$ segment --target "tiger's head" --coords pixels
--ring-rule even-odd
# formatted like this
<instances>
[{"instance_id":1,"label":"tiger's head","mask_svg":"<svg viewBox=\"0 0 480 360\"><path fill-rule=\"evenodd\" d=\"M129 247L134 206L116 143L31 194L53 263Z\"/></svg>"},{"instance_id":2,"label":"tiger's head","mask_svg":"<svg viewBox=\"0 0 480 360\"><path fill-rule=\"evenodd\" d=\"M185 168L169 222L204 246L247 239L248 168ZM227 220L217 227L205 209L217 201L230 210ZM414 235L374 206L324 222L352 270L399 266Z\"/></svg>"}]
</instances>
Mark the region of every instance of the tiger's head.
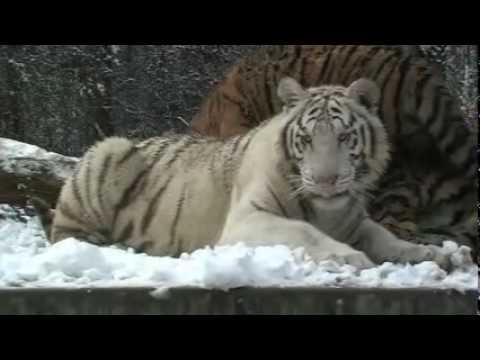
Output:
<instances>
[{"instance_id":1,"label":"tiger's head","mask_svg":"<svg viewBox=\"0 0 480 360\"><path fill-rule=\"evenodd\" d=\"M374 82L366 79L360 79L347 88L339 86L327 86L305 89L293 79L285 78L279 83L278 94L284 105L284 112L289 120L282 134L282 141L287 157L294 165L293 183L295 196L301 194L328 202L347 198L358 195L364 196L368 189L374 187L376 182L384 172L390 158L390 149L385 128L377 115L381 94L380 90Z\"/></svg>"}]
</instances>

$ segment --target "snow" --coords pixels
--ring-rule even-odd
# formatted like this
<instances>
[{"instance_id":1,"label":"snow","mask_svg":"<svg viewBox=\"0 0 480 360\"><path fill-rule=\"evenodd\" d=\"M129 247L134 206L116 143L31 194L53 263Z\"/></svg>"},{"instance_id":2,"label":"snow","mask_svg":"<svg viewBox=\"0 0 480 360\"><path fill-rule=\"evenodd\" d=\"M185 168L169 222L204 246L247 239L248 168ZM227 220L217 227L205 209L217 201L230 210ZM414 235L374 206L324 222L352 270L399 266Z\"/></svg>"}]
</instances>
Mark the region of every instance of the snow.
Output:
<instances>
[{"instance_id":1,"label":"snow","mask_svg":"<svg viewBox=\"0 0 480 360\"><path fill-rule=\"evenodd\" d=\"M42 162L45 169L48 169L52 177L60 179L64 179L71 175L74 166L78 163L79 159L65 156L55 153L49 152L36 146L4 138L0 138L0 168L9 173L15 173L19 175L28 176L38 172Z\"/></svg>"},{"instance_id":2,"label":"snow","mask_svg":"<svg viewBox=\"0 0 480 360\"><path fill-rule=\"evenodd\" d=\"M94 288L99 287L150 287L159 289L155 294L160 297L166 295L165 289L176 287L195 287L226 290L241 287L338 287L361 288L429 288L465 291L478 288L477 267L464 261L466 249L451 243L446 243L444 251L452 256L456 269L448 274L433 263L429 262L413 266L404 266L387 263L373 269L359 271L350 266L342 266L330 261L314 264L301 249L293 251L283 246L249 248L241 244L235 246L202 249L192 254L184 254L180 259L151 257L115 248L101 248L72 239L53 245L47 243L38 220L21 213L16 215L10 207L0 204L0 287Z\"/></svg>"}]
</instances>

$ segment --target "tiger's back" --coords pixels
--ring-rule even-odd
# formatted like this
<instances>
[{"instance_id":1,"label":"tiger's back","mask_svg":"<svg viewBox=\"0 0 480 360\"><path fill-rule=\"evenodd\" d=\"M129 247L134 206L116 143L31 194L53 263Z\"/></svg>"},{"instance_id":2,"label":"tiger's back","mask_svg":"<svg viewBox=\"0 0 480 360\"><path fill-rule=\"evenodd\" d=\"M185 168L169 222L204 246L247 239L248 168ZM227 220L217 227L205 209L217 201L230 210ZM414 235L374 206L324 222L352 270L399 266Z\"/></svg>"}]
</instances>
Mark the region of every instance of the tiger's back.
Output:
<instances>
[{"instance_id":1,"label":"tiger's back","mask_svg":"<svg viewBox=\"0 0 480 360\"><path fill-rule=\"evenodd\" d=\"M94 146L84 157L76 172L66 183L62 190L53 223L51 237L53 243L72 237L85 240L98 245L118 244L154 255L167 255L176 256L212 244L220 235L228 209L229 199L232 189L233 177L243 153L248 145L248 137L239 137L226 142L186 135L172 135L159 138L153 138L136 145L125 138L110 138Z\"/></svg>"}]
</instances>

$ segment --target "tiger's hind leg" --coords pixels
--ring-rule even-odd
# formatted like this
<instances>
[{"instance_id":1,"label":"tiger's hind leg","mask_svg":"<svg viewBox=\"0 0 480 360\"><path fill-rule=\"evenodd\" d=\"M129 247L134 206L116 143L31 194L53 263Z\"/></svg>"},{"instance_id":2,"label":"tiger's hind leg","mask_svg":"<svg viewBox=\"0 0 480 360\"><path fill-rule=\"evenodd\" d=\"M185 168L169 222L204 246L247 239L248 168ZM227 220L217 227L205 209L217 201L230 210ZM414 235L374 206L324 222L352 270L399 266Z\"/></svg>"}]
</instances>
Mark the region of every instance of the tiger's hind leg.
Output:
<instances>
[{"instance_id":1,"label":"tiger's hind leg","mask_svg":"<svg viewBox=\"0 0 480 360\"><path fill-rule=\"evenodd\" d=\"M56 229L56 237L63 239L74 239L94 245L99 246L108 246L113 244L113 241L111 241L107 233L102 233L98 232L90 233L85 232L79 229L70 228L58 226ZM60 241L49 241L53 244Z\"/></svg>"},{"instance_id":2,"label":"tiger's hind leg","mask_svg":"<svg viewBox=\"0 0 480 360\"><path fill-rule=\"evenodd\" d=\"M144 183L148 170L144 157L138 148L129 140L122 138L109 138L97 144L89 150L63 187L57 204L50 234L50 242L55 243L70 238L74 238L97 245L113 245L123 239L114 237L119 211L128 206L132 198L142 191Z\"/></svg>"}]
</instances>

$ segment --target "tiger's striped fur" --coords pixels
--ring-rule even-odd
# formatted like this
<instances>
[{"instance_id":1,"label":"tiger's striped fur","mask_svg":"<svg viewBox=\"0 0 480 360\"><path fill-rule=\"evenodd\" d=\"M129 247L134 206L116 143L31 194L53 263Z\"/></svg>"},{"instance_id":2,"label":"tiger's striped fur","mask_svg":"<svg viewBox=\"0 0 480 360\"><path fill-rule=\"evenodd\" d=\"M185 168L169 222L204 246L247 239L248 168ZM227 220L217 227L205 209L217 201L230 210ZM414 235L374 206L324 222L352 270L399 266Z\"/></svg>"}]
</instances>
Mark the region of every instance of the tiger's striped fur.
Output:
<instances>
[{"instance_id":1,"label":"tiger's striped fur","mask_svg":"<svg viewBox=\"0 0 480 360\"><path fill-rule=\"evenodd\" d=\"M74 237L100 245L124 245L152 255L175 256L207 246L243 242L251 246L281 244L294 248L303 247L317 261L333 257L361 268L385 261L415 262L434 260L447 267L448 263L438 247L411 244L398 239L385 229L371 220L365 210L365 190L374 186L386 167L389 157L389 145L384 127L375 115L380 90L371 82L362 79L348 87L322 87L306 91L291 78L280 83L279 93L286 106L281 114L246 134L224 141L185 135L174 135L151 139L136 145L127 139L113 138L100 143L87 153L73 177L67 181L61 193L52 229L52 243Z\"/></svg>"},{"instance_id":2,"label":"tiger's striped fur","mask_svg":"<svg viewBox=\"0 0 480 360\"><path fill-rule=\"evenodd\" d=\"M285 76L292 77L306 87L334 84L346 86L356 79L362 77L372 79L380 86L382 94L379 106L380 116L387 130L392 147L393 160L377 192L372 195L376 198L371 207L372 216L400 236L413 241L434 242L444 239L434 234L427 236L429 232L444 233L461 243L478 249L476 212L476 175L478 167L476 155L476 136L468 127L463 117L457 100L448 92L442 75L437 67L432 66L424 59L391 47L366 45L274 45L265 48L239 62L205 100L192 122L192 130L199 133L224 138L244 133L282 110L282 104L276 93L278 82Z\"/></svg>"}]
</instances>

